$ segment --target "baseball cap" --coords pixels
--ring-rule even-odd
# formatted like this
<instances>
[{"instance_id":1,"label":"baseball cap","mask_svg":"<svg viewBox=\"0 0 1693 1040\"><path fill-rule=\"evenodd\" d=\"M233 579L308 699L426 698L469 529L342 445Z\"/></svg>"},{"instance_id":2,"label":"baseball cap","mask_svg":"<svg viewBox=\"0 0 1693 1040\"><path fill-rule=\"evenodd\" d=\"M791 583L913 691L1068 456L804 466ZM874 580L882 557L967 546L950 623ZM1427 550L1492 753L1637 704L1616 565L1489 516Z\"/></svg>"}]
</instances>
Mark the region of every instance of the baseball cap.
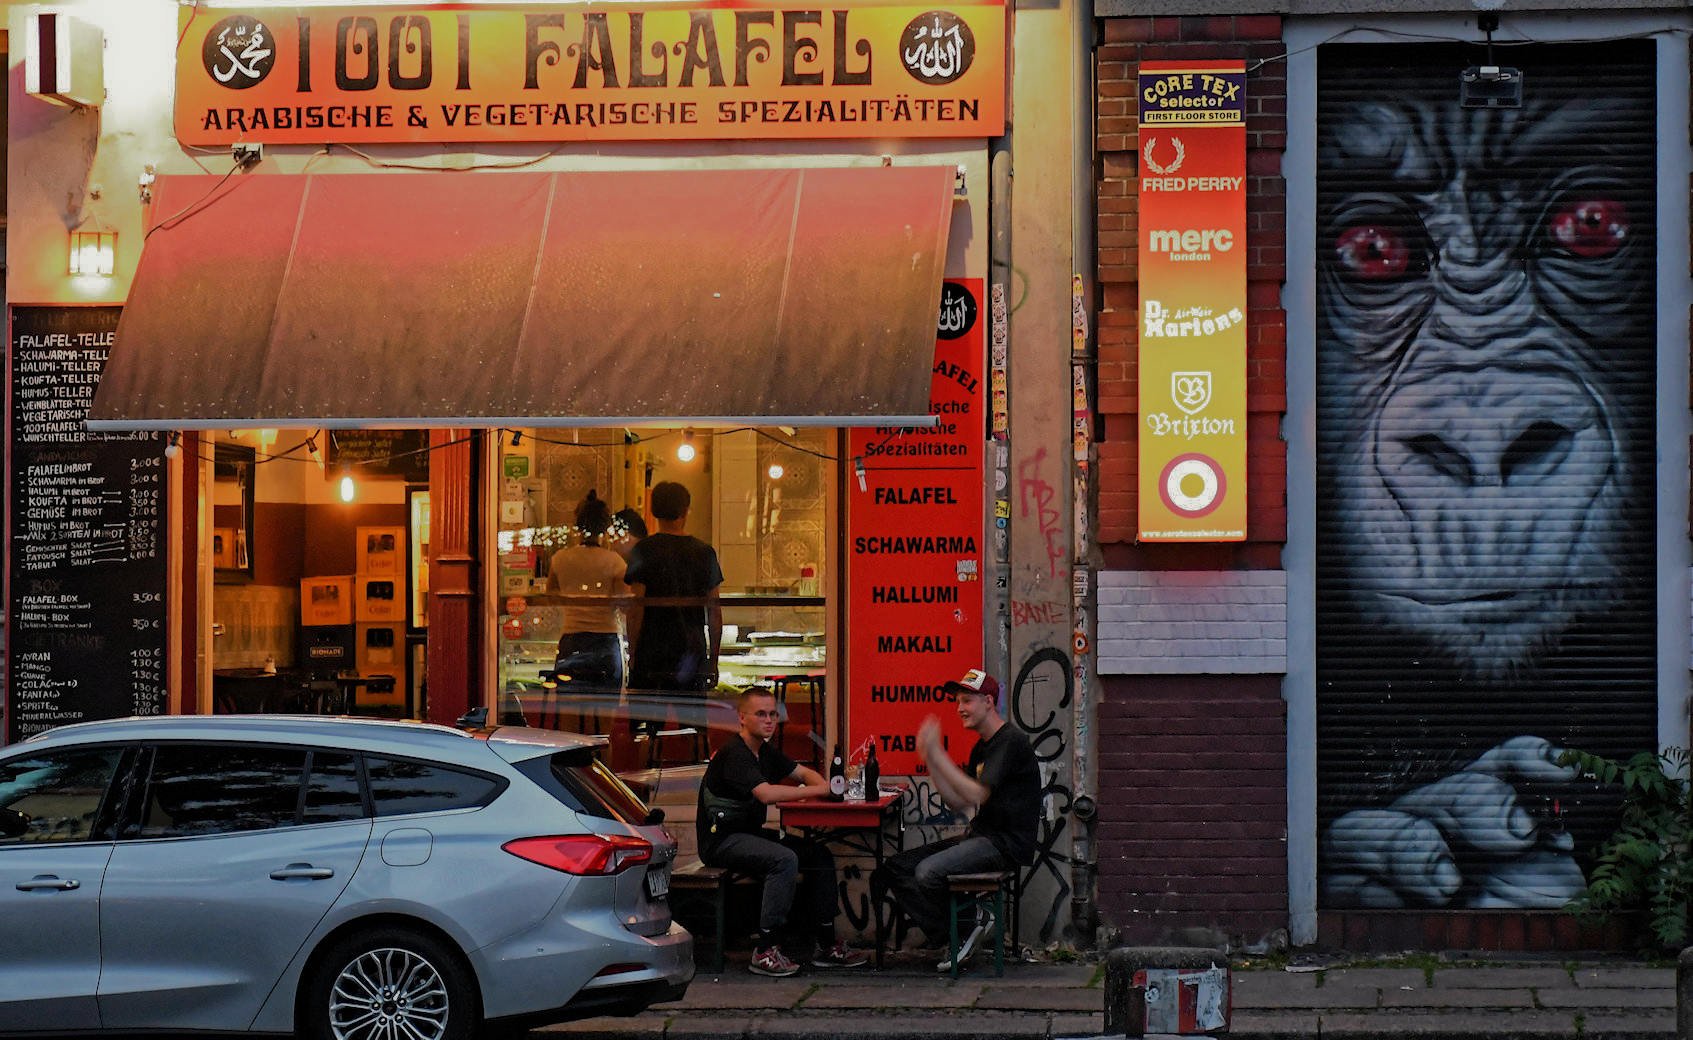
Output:
<instances>
[{"instance_id":1,"label":"baseball cap","mask_svg":"<svg viewBox=\"0 0 1693 1040\"><path fill-rule=\"evenodd\" d=\"M1000 685L996 679L979 669L970 669L959 679L946 681L942 687L943 691L953 693L970 693L987 697L997 703L1000 693Z\"/></svg>"}]
</instances>

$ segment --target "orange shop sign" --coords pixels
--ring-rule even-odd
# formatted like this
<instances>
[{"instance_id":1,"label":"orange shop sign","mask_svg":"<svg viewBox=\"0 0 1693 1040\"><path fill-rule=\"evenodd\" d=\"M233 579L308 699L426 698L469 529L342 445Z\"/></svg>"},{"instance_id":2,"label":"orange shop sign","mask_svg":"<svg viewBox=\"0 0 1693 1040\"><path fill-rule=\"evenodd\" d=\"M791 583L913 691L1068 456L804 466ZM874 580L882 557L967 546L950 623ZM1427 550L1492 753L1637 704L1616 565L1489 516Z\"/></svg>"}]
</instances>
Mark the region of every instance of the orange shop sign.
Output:
<instances>
[{"instance_id":1,"label":"orange shop sign","mask_svg":"<svg viewBox=\"0 0 1693 1040\"><path fill-rule=\"evenodd\" d=\"M180 143L197 147L246 142L291 143L522 142L899 137L997 137L1004 129L1005 17L1004 1L935 7L876 4L835 7L719 0L697 5L405 6L182 8L176 58L175 130Z\"/></svg>"}]
</instances>

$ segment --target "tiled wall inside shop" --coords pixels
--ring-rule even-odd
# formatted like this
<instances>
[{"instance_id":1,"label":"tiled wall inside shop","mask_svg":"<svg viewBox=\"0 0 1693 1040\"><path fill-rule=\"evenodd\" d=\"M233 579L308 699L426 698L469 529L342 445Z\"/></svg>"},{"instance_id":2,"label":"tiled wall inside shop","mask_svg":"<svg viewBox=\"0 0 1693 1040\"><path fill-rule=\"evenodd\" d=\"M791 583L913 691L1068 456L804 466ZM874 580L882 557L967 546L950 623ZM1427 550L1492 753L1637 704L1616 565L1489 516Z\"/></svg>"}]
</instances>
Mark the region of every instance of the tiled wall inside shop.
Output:
<instances>
[{"instance_id":1,"label":"tiled wall inside shop","mask_svg":"<svg viewBox=\"0 0 1693 1040\"><path fill-rule=\"evenodd\" d=\"M283 667L294 663L296 632L299 621L299 593L297 587L246 584L216 585L214 593L214 618L222 630L214 635L213 668L263 667L268 657Z\"/></svg>"}]
</instances>

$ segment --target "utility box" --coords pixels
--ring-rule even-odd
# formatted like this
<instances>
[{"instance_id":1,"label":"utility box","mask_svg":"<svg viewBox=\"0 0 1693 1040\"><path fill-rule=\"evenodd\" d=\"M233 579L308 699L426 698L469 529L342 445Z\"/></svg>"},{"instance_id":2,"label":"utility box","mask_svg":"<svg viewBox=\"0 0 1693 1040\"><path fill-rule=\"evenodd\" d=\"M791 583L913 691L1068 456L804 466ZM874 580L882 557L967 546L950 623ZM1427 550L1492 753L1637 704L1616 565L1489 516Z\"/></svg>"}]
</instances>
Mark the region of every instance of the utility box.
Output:
<instances>
[{"instance_id":1,"label":"utility box","mask_svg":"<svg viewBox=\"0 0 1693 1040\"><path fill-rule=\"evenodd\" d=\"M25 42L24 83L26 93L63 105L77 107L97 107L104 102L103 59L104 39L99 27L63 12L31 12L25 18Z\"/></svg>"},{"instance_id":2,"label":"utility box","mask_svg":"<svg viewBox=\"0 0 1693 1040\"><path fill-rule=\"evenodd\" d=\"M1152 1035L1195 1036L1219 1036L1228 1033L1232 996L1228 961L1225 952L1207 948L1174 947L1125 947L1112 950L1106 957L1104 1034L1137 1037Z\"/></svg>"}]
</instances>

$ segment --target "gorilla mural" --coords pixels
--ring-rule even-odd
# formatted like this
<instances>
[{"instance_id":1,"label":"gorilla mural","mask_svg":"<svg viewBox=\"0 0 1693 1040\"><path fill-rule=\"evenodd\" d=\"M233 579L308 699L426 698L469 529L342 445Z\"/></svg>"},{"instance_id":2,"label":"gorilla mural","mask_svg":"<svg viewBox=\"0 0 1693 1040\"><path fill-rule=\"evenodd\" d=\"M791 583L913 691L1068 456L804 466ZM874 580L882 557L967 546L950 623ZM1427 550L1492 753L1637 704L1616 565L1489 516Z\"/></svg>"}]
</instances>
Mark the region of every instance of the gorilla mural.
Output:
<instances>
[{"instance_id":1,"label":"gorilla mural","mask_svg":"<svg viewBox=\"0 0 1693 1040\"><path fill-rule=\"evenodd\" d=\"M1614 809L1556 763L1563 746L1621 755L1654 745L1654 101L1651 46L1516 49L1509 54L1526 72L1521 109L1463 110L1457 72L1477 59L1460 48L1329 46L1320 51L1318 154L1318 697L1320 872L1324 907L1558 907L1583 888L1583 860L1611 827Z\"/></svg>"}]
</instances>

